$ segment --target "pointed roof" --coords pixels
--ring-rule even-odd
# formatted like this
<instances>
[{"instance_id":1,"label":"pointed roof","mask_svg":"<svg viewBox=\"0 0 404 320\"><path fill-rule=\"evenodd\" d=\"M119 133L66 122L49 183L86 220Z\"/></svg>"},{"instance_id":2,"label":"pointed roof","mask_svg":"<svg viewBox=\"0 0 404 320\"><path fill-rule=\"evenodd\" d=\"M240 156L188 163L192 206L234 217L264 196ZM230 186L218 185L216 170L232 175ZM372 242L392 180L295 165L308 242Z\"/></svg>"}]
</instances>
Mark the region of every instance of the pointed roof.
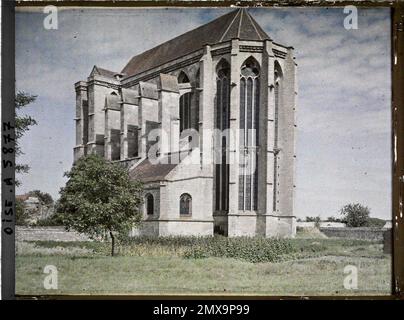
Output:
<instances>
[{"instance_id":1,"label":"pointed roof","mask_svg":"<svg viewBox=\"0 0 404 320\"><path fill-rule=\"evenodd\" d=\"M114 76L118 73L105 69L101 68L95 65L94 66L89 76L98 75L110 78L114 78Z\"/></svg>"},{"instance_id":2,"label":"pointed roof","mask_svg":"<svg viewBox=\"0 0 404 320\"><path fill-rule=\"evenodd\" d=\"M121 72L128 76L135 75L173 60L198 50L209 44L213 44L227 41L237 38L241 40L260 40L271 39L245 9L237 9L214 20L208 23L161 44L153 48L133 57Z\"/></svg>"}]
</instances>

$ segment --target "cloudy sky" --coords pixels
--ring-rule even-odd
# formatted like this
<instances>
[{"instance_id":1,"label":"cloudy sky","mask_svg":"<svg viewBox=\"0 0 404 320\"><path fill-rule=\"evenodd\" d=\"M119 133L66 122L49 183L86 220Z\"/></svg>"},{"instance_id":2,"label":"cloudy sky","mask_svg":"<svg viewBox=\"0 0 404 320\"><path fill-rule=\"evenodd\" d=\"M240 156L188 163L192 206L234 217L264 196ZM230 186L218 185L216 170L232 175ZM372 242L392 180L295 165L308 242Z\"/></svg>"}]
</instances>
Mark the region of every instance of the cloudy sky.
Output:
<instances>
[{"instance_id":1,"label":"cloudy sky","mask_svg":"<svg viewBox=\"0 0 404 320\"><path fill-rule=\"evenodd\" d=\"M359 202L370 207L372 216L390 219L391 205L390 72L390 13L388 9L359 9L358 30L346 30L343 25L345 15L342 9L287 8L279 9L260 8L248 10L258 22L275 41L295 48L299 82L298 113L296 215L302 218L306 216L337 216L341 206L350 202ZM23 184L16 192L20 194L36 188L50 193L57 199L59 190L64 184L63 172L69 170L72 164L75 135L74 124L75 96L73 83L87 78L94 64L115 71L120 71L132 56L207 22L229 11L231 9L169 9L70 9L58 10L58 30L46 30L43 26L44 13L19 10L16 19L16 89L39 95L37 101L26 111L40 123L23 138L22 147L25 154L19 161L31 165L30 173L19 177Z\"/></svg>"}]
</instances>

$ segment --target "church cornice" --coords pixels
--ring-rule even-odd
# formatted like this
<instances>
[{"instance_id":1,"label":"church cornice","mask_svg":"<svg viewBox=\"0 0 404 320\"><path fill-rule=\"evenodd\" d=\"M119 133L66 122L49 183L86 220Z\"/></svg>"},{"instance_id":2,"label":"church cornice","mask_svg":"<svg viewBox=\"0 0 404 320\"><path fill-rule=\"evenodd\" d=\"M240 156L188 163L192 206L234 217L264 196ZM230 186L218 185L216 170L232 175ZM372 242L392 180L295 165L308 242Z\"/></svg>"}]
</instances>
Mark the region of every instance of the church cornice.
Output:
<instances>
[{"instance_id":1,"label":"church cornice","mask_svg":"<svg viewBox=\"0 0 404 320\"><path fill-rule=\"evenodd\" d=\"M283 59L285 59L287 55L287 53L276 49L272 49L273 52L276 58L277 57Z\"/></svg>"},{"instance_id":2,"label":"church cornice","mask_svg":"<svg viewBox=\"0 0 404 320\"><path fill-rule=\"evenodd\" d=\"M120 88L120 85L115 84L105 81L97 79L92 79L87 82L89 86L90 85L96 85L105 87L110 88L117 90Z\"/></svg>"},{"instance_id":3,"label":"church cornice","mask_svg":"<svg viewBox=\"0 0 404 320\"><path fill-rule=\"evenodd\" d=\"M240 45L240 52L259 52L259 53L263 52L263 47L261 46L254 46Z\"/></svg>"}]
</instances>

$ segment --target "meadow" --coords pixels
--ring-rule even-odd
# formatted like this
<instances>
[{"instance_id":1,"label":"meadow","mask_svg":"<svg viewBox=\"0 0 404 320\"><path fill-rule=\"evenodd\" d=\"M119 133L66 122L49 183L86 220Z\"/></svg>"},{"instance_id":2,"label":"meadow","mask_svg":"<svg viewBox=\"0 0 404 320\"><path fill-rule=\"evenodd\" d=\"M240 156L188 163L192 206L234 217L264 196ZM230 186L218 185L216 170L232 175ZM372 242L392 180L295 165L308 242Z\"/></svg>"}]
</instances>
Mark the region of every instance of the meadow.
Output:
<instances>
[{"instance_id":1,"label":"meadow","mask_svg":"<svg viewBox=\"0 0 404 320\"><path fill-rule=\"evenodd\" d=\"M94 294L187 295L368 295L386 295L391 293L391 256L383 253L383 243L371 241L324 238L317 235L298 234L297 238L284 240L272 239L248 238L229 239L224 237L204 238L139 238L123 241L117 246L117 256L110 257L110 244L106 242L91 241L75 242L40 241L17 242L16 270L16 295ZM46 276L43 269L47 265L56 266L58 273L58 289L45 289L43 283ZM345 266L355 266L358 271L358 289L346 289L343 283L348 274L344 273Z\"/></svg>"}]
</instances>

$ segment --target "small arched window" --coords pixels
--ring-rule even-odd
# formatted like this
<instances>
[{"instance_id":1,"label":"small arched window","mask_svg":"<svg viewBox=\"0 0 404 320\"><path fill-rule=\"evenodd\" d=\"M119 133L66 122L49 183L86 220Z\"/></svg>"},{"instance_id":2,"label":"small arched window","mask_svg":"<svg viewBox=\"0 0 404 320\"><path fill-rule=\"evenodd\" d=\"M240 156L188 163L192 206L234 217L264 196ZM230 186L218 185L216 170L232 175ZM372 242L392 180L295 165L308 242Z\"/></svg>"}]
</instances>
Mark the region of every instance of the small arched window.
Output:
<instances>
[{"instance_id":1,"label":"small arched window","mask_svg":"<svg viewBox=\"0 0 404 320\"><path fill-rule=\"evenodd\" d=\"M178 77L178 83L188 83L190 82L189 78L185 72L181 71Z\"/></svg>"},{"instance_id":2,"label":"small arched window","mask_svg":"<svg viewBox=\"0 0 404 320\"><path fill-rule=\"evenodd\" d=\"M153 215L154 213L154 198L152 194L147 194L145 198L146 198L146 211L147 215Z\"/></svg>"},{"instance_id":3,"label":"small arched window","mask_svg":"<svg viewBox=\"0 0 404 320\"><path fill-rule=\"evenodd\" d=\"M185 193L181 195L180 200L180 215L183 216L188 216L192 215L192 198L189 194Z\"/></svg>"}]
</instances>

